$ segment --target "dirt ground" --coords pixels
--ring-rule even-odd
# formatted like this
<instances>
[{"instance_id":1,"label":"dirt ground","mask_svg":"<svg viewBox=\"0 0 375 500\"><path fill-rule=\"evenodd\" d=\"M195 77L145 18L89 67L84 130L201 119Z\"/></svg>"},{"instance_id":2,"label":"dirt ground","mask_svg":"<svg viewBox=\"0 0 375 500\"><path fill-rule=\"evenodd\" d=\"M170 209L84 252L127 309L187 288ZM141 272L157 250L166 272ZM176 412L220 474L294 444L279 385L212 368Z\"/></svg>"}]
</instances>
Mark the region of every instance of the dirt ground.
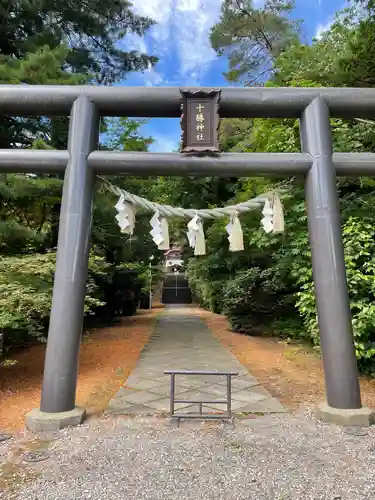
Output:
<instances>
[{"instance_id":1,"label":"dirt ground","mask_svg":"<svg viewBox=\"0 0 375 500\"><path fill-rule=\"evenodd\" d=\"M109 400L127 378L134 367L144 346L147 342L156 317L160 312L160 308L155 308L151 314L147 311L140 311L136 316L122 319L119 325L92 330L89 335L85 334L80 353L80 364L77 394L77 404L86 407L89 415L98 413L104 410ZM24 425L24 415L32 409L39 406L45 351L45 345L39 344L30 347L11 357L18 362L14 365L7 367L0 366L0 430L16 431L22 429Z\"/></svg>"},{"instance_id":2,"label":"dirt ground","mask_svg":"<svg viewBox=\"0 0 375 500\"><path fill-rule=\"evenodd\" d=\"M202 309L196 309L197 312L216 336L258 380L274 396L283 404L290 409L295 409L302 403L310 402L314 403L324 400L324 382L322 362L318 354L309 347L296 344L289 344L284 341L274 338L251 337L246 335L231 332L225 317L208 312ZM361 377L361 382L362 401L364 405L375 408L375 379Z\"/></svg>"},{"instance_id":3,"label":"dirt ground","mask_svg":"<svg viewBox=\"0 0 375 500\"><path fill-rule=\"evenodd\" d=\"M293 409L306 402L317 402L324 399L324 383L322 363L318 355L307 347L291 344L272 338L251 337L231 332L225 317L192 307L189 312L199 315L207 324L214 334L264 386L288 408ZM134 317L122 319L119 325L95 330L85 337L81 348L77 398L77 404L85 406L90 414L97 414L104 410L108 402L127 378L134 367L144 346L147 342L156 317L161 313L160 306L154 309L150 315L147 311L140 312ZM0 430L16 431L24 428L24 414L39 405L45 349L45 345L36 345L16 355L17 364L7 368L0 366ZM363 403L375 409L375 380L362 377L361 382Z\"/></svg>"}]
</instances>

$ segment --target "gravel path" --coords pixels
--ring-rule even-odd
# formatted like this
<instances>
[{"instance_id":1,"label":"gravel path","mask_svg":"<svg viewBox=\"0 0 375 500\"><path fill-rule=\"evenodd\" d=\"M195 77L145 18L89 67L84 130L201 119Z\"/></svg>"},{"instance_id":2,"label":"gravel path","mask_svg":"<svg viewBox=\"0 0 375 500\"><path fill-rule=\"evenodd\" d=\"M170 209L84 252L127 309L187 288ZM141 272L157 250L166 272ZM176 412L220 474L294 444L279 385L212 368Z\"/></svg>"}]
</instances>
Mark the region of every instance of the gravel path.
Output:
<instances>
[{"instance_id":1,"label":"gravel path","mask_svg":"<svg viewBox=\"0 0 375 500\"><path fill-rule=\"evenodd\" d=\"M332 500L373 500L375 495L375 427L368 429L363 437L345 434L341 428L320 423L315 420L309 409L292 414L269 415L239 422L233 430L225 430L220 424L183 422L179 429L169 427L168 420L157 418L131 418L108 417L89 421L80 427L60 431L47 446L50 456L48 460L28 467L28 473L36 474L36 479L31 479L12 493L0 492L1 499L36 500L159 500ZM0 444L4 458L4 447L8 447L8 460L18 461L15 457L11 458L17 447L16 443Z\"/></svg>"}]
</instances>

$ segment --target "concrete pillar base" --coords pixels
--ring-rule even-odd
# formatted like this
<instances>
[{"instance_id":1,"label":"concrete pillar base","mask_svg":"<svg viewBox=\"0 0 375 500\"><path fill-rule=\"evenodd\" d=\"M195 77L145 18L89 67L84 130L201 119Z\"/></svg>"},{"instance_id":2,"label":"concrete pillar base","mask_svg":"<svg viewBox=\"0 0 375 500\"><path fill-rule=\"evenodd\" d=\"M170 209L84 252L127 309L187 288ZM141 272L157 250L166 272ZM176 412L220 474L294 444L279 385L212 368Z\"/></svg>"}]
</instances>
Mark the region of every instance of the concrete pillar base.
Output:
<instances>
[{"instance_id":1,"label":"concrete pillar base","mask_svg":"<svg viewBox=\"0 0 375 500\"><path fill-rule=\"evenodd\" d=\"M326 422L344 426L359 427L367 427L375 423L375 413L372 409L365 407L358 409L339 409L331 407L325 402L322 402L317 408L316 416L320 420Z\"/></svg>"},{"instance_id":2,"label":"concrete pillar base","mask_svg":"<svg viewBox=\"0 0 375 500\"><path fill-rule=\"evenodd\" d=\"M62 429L69 426L75 426L79 425L84 421L86 414L85 408L75 407L73 410L59 413L49 413L43 412L39 409L34 409L26 415L26 420L25 422L26 428L33 432L50 431L54 431Z\"/></svg>"}]
</instances>

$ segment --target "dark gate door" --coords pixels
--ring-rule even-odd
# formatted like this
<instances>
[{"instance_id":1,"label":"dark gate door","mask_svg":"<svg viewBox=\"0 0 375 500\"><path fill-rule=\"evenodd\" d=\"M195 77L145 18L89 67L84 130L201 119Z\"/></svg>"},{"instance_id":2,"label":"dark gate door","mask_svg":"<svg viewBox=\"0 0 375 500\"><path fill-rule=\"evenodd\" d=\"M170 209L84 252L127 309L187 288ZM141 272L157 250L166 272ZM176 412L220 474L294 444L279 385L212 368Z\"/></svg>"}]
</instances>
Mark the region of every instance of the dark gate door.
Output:
<instances>
[{"instance_id":1,"label":"dark gate door","mask_svg":"<svg viewBox=\"0 0 375 500\"><path fill-rule=\"evenodd\" d=\"M165 277L163 285L162 300L162 304L190 304L192 301L191 293L188 285L188 281L183 274L171 273L167 273Z\"/></svg>"}]
</instances>

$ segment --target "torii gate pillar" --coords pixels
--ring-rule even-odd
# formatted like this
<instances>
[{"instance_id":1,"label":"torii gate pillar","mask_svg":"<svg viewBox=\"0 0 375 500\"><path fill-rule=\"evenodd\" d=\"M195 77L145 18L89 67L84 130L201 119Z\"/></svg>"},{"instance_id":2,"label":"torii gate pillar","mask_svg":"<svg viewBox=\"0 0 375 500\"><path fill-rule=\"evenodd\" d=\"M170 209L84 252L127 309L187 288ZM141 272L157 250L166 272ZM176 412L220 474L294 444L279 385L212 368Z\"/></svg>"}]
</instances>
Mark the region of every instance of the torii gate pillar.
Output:
<instances>
[{"instance_id":1,"label":"torii gate pillar","mask_svg":"<svg viewBox=\"0 0 375 500\"><path fill-rule=\"evenodd\" d=\"M97 147L99 130L99 115L94 104L87 97L81 96L74 102L70 116L69 139L68 143L69 159L65 174L59 225L58 245L52 303L44 371L40 409L33 410L26 417L26 426L35 432L50 428L55 429L80 424L85 417L85 409L75 406L79 359L89 254L95 174L88 166L88 155Z\"/></svg>"}]
</instances>

